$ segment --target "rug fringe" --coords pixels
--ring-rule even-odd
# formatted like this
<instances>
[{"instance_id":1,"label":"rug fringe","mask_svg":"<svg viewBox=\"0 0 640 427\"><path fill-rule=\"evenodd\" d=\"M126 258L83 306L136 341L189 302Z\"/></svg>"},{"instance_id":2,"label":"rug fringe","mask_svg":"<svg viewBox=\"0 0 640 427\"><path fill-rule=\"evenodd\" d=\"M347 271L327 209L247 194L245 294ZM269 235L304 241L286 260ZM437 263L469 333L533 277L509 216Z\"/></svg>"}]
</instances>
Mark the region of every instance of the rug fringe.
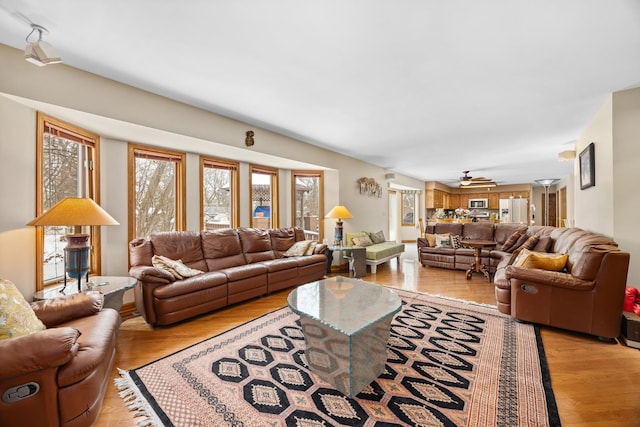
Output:
<instances>
[{"instance_id":1,"label":"rug fringe","mask_svg":"<svg viewBox=\"0 0 640 427\"><path fill-rule=\"evenodd\" d=\"M136 425L140 427L160 427L164 424L159 420L154 412L135 385L129 374L129 371L117 368L121 378L115 378L114 383L119 391L118 394L123 400L128 410L133 413L133 418L141 418L136 421Z\"/></svg>"}]
</instances>

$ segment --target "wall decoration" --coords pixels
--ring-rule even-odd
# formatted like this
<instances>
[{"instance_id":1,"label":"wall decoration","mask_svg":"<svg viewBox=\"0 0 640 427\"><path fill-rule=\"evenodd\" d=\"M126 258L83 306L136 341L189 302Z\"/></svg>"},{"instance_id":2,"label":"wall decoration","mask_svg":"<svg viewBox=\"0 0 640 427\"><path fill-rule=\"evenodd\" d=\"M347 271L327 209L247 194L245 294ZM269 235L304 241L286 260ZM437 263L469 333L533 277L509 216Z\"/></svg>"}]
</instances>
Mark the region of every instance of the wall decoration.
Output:
<instances>
[{"instance_id":1,"label":"wall decoration","mask_svg":"<svg viewBox=\"0 0 640 427\"><path fill-rule=\"evenodd\" d=\"M580 177L580 184L581 190L583 190L590 187L595 186L595 145L592 141L579 155Z\"/></svg>"},{"instance_id":2,"label":"wall decoration","mask_svg":"<svg viewBox=\"0 0 640 427\"><path fill-rule=\"evenodd\" d=\"M245 143L247 147L253 146L254 144L254 131L250 130L246 132L246 134Z\"/></svg>"},{"instance_id":3,"label":"wall decoration","mask_svg":"<svg viewBox=\"0 0 640 427\"><path fill-rule=\"evenodd\" d=\"M374 178L361 177L357 181L360 190L360 194L364 194L369 196L381 198L382 196L382 186L376 182Z\"/></svg>"}]
</instances>

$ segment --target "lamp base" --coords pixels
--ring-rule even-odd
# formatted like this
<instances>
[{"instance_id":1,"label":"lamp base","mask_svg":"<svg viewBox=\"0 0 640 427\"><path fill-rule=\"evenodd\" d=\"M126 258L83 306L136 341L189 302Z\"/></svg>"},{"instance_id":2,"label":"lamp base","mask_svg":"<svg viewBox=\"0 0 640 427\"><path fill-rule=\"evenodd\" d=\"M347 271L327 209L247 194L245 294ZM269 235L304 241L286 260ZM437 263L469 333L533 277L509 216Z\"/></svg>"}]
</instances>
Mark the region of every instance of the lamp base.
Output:
<instances>
[{"instance_id":1,"label":"lamp base","mask_svg":"<svg viewBox=\"0 0 640 427\"><path fill-rule=\"evenodd\" d=\"M88 283L88 279L90 268L90 256L89 235L85 234L66 235L67 244L64 249L65 255L65 265L64 286L61 292L63 295L67 285L67 276L77 280L79 294L82 290L82 277L85 276L85 284Z\"/></svg>"},{"instance_id":2,"label":"lamp base","mask_svg":"<svg viewBox=\"0 0 640 427\"><path fill-rule=\"evenodd\" d=\"M335 246L342 246L343 244L343 222L339 219L336 223L336 225L334 233L334 242Z\"/></svg>"}]
</instances>

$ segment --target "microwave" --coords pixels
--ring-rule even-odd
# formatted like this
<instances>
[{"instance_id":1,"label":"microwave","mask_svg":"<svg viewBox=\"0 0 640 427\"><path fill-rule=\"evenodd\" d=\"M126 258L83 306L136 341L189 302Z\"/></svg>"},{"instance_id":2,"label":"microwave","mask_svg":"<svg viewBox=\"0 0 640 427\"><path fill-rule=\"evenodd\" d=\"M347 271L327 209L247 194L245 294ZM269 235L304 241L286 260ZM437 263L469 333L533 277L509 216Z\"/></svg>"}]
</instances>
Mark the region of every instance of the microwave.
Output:
<instances>
[{"instance_id":1,"label":"microwave","mask_svg":"<svg viewBox=\"0 0 640 427\"><path fill-rule=\"evenodd\" d=\"M488 199L484 198L485 199L469 199L468 201L468 205L469 209L487 209L488 207Z\"/></svg>"}]
</instances>

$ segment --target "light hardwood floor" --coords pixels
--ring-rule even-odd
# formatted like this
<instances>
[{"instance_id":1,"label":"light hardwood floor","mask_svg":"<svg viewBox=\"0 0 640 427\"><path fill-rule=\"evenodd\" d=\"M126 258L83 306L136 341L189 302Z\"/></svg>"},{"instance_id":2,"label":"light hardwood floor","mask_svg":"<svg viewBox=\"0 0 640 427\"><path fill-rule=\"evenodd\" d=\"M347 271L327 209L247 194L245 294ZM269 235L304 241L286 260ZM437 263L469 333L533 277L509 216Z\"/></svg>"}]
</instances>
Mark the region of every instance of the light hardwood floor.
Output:
<instances>
[{"instance_id":1,"label":"light hardwood floor","mask_svg":"<svg viewBox=\"0 0 640 427\"><path fill-rule=\"evenodd\" d=\"M640 350L629 348L619 343L605 343L591 336L543 327L542 336L551 376L551 380L563 426L640 426ZM139 317L126 320L120 328L115 366L122 369L135 368L286 305L286 298L290 290L286 290L230 307L169 327L151 328ZM494 286L477 274L469 281L465 280L464 272L421 267L409 247L399 267L395 260L378 267L376 275L367 274L364 280L389 286L495 305ZM110 383L97 426L135 426L136 420L126 408L115 386ZM119 376L114 368L113 378Z\"/></svg>"}]
</instances>

